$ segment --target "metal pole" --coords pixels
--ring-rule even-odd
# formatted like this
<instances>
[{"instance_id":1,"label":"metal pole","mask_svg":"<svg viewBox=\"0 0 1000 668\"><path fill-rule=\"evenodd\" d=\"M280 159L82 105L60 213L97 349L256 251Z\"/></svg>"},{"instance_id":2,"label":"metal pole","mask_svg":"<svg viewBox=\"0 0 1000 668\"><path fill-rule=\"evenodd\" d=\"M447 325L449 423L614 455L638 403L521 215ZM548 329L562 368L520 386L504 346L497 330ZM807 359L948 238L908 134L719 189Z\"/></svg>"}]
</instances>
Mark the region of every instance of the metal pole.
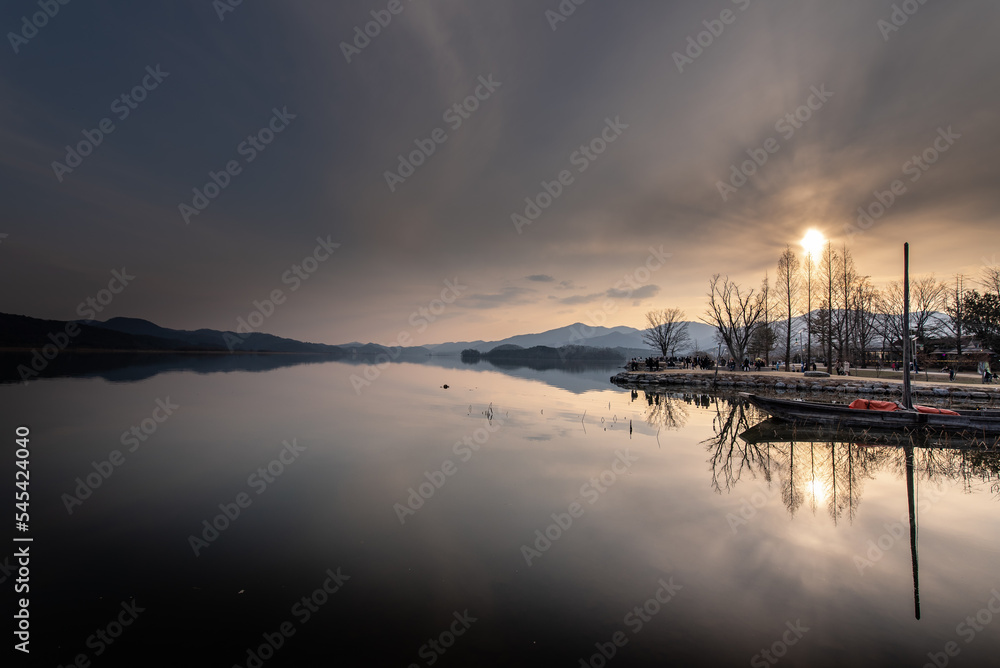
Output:
<instances>
[{"instance_id":1,"label":"metal pole","mask_svg":"<svg viewBox=\"0 0 1000 668\"><path fill-rule=\"evenodd\" d=\"M906 475L910 532L911 559L913 580L914 598L914 611L916 620L920 620L919 583L918 577L917 530L914 478L914 456L913 445L904 447L906 462Z\"/></svg>"},{"instance_id":2,"label":"metal pole","mask_svg":"<svg viewBox=\"0 0 1000 668\"><path fill-rule=\"evenodd\" d=\"M909 253L908 243L904 243L904 303L902 343L903 347L903 390L902 403L903 407L909 410L913 409L911 394L910 371L909 367L910 363L909 312L909 280L908 261Z\"/></svg>"}]
</instances>

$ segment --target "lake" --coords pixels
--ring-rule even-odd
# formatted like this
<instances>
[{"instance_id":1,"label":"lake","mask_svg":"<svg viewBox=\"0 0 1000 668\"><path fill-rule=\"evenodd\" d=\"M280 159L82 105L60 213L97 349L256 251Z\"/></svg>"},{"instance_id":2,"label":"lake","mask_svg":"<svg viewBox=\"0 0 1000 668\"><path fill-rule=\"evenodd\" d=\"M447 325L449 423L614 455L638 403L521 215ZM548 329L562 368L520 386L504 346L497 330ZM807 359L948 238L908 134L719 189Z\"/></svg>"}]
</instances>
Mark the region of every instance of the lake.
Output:
<instances>
[{"instance_id":1,"label":"lake","mask_svg":"<svg viewBox=\"0 0 1000 668\"><path fill-rule=\"evenodd\" d=\"M8 481L14 478L15 427L30 427L30 596L32 657L41 665L90 665L627 666L901 666L994 664L1000 648L1000 459L995 453L818 442L747 442L738 436L764 417L726 396L697 393L648 394L610 385L613 368L539 369L467 365L455 359L389 365L375 373L352 363L269 364L261 370L174 366L136 375L69 377L0 386ZM9 543L2 575L12 587L15 543Z\"/></svg>"}]
</instances>

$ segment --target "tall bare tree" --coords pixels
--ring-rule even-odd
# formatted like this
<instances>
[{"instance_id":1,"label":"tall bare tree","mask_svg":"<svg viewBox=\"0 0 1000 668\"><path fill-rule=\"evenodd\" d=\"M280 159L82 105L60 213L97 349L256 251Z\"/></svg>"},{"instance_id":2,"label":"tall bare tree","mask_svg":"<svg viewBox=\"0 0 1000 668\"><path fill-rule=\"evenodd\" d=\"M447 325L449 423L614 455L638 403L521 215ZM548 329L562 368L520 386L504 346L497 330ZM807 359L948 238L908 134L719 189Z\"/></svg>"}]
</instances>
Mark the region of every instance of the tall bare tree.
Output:
<instances>
[{"instance_id":1,"label":"tall bare tree","mask_svg":"<svg viewBox=\"0 0 1000 668\"><path fill-rule=\"evenodd\" d=\"M797 257L788 244L779 259L778 264L776 283L776 289L778 297L778 312L785 321L784 328L785 354L784 359L786 368L790 368L791 362L791 348L793 319L800 308L800 293L801 281L799 273L800 264Z\"/></svg>"},{"instance_id":2,"label":"tall bare tree","mask_svg":"<svg viewBox=\"0 0 1000 668\"><path fill-rule=\"evenodd\" d=\"M812 356L812 341L814 320L812 314L813 306L812 306L815 289L815 283L813 279L814 267L816 259L811 252L806 252L804 265L805 271L806 307L807 339L805 361L807 365L811 362Z\"/></svg>"},{"instance_id":3,"label":"tall bare tree","mask_svg":"<svg viewBox=\"0 0 1000 668\"><path fill-rule=\"evenodd\" d=\"M947 299L947 286L942 282L937 280L933 274L911 281L911 321L915 323L916 334L922 339L938 334L942 325L941 314L946 309ZM917 315L914 320L913 312Z\"/></svg>"},{"instance_id":4,"label":"tall bare tree","mask_svg":"<svg viewBox=\"0 0 1000 668\"><path fill-rule=\"evenodd\" d=\"M772 299L769 278L766 272L765 276L761 284L760 292L763 303L763 308L762 319L752 340L756 345L756 354L763 356L765 364L770 364L770 354L774 347L776 338L771 328L771 305Z\"/></svg>"},{"instance_id":5,"label":"tall bare tree","mask_svg":"<svg viewBox=\"0 0 1000 668\"><path fill-rule=\"evenodd\" d=\"M822 328L826 344L825 348L826 352L827 372L832 374L834 365L833 358L833 341L835 334L832 314L835 307L834 298L837 283L836 276L836 268L839 257L833 248L832 242L827 241L823 247L820 258L819 276L825 304L825 321Z\"/></svg>"},{"instance_id":6,"label":"tall bare tree","mask_svg":"<svg viewBox=\"0 0 1000 668\"><path fill-rule=\"evenodd\" d=\"M983 268L980 281L985 293L991 293L1000 295L1000 266L994 263L986 263Z\"/></svg>"},{"instance_id":7,"label":"tall bare tree","mask_svg":"<svg viewBox=\"0 0 1000 668\"><path fill-rule=\"evenodd\" d=\"M684 312L677 308L648 311L646 315L648 327L642 334L643 340L652 347L660 350L663 356L674 355L679 347L685 345L689 342L688 323L684 322Z\"/></svg>"},{"instance_id":8,"label":"tall bare tree","mask_svg":"<svg viewBox=\"0 0 1000 668\"><path fill-rule=\"evenodd\" d=\"M845 360L849 360L852 335L851 329L853 321L851 314L851 308L854 301L854 292L857 288L859 278L854 263L853 257L845 243L838 259L837 266L837 299L839 307L832 312L836 324L835 329L837 335L839 356Z\"/></svg>"},{"instance_id":9,"label":"tall bare tree","mask_svg":"<svg viewBox=\"0 0 1000 668\"><path fill-rule=\"evenodd\" d=\"M879 324L880 310L882 301L880 292L871 282L869 277L865 276L858 279L857 288L853 291L852 302L850 310L852 343L860 361L860 366L867 367L868 357L868 352L874 343L879 332Z\"/></svg>"},{"instance_id":10,"label":"tall bare tree","mask_svg":"<svg viewBox=\"0 0 1000 668\"><path fill-rule=\"evenodd\" d=\"M965 286L965 275L958 274L955 278L954 288L950 290L947 299L946 312L948 316L947 328L956 341L956 351L958 356L962 356L962 338L965 332L965 320L964 303L967 290Z\"/></svg>"},{"instance_id":11,"label":"tall bare tree","mask_svg":"<svg viewBox=\"0 0 1000 668\"><path fill-rule=\"evenodd\" d=\"M745 293L738 284L716 273L710 281L709 304L702 321L716 328L718 336L726 346L731 358L738 361L745 357L755 328L760 322L764 309L763 296L751 289Z\"/></svg>"},{"instance_id":12,"label":"tall bare tree","mask_svg":"<svg viewBox=\"0 0 1000 668\"><path fill-rule=\"evenodd\" d=\"M925 338L938 332L941 326L940 313L945 305L946 287L931 275L911 280L910 290L910 311L909 324L911 332L921 339ZM883 311L882 334L893 348L909 340L910 332L903 332L904 289L901 281L895 281L887 285L883 293L884 300Z\"/></svg>"}]
</instances>

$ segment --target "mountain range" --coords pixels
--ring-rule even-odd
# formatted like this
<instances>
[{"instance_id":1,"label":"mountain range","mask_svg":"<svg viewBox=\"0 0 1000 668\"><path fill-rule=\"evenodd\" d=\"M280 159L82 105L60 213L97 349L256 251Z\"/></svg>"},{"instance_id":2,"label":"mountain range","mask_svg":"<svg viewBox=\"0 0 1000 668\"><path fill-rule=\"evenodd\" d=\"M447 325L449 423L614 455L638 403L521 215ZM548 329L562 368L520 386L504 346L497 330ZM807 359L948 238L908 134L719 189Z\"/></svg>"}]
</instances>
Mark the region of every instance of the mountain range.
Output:
<instances>
[{"instance_id":1,"label":"mountain range","mask_svg":"<svg viewBox=\"0 0 1000 668\"><path fill-rule=\"evenodd\" d=\"M514 345L526 348L537 346L546 346L556 348L567 345L583 345L602 348L618 348L636 351L652 352L649 346L642 339L643 330L626 326L608 327L592 327L579 322L575 324L539 333L518 335L501 340L491 341L478 340L425 345L434 355L445 355L458 354L465 349L474 349L480 352L486 352L500 345ZM696 342L701 349L709 349L715 345L715 329L707 324L698 322L688 322L690 342L681 352L694 351Z\"/></svg>"},{"instance_id":2,"label":"mountain range","mask_svg":"<svg viewBox=\"0 0 1000 668\"><path fill-rule=\"evenodd\" d=\"M0 349L40 350L47 345L73 350L172 352L304 353L328 355L335 358L348 356L363 357L387 354L393 359L403 356L455 356L466 348L485 353L499 346L517 346L523 348L542 346L554 348L570 345L615 349L627 356L651 354L652 350L642 339L642 330L626 326L608 327L592 327L579 323L538 333L518 335L495 341L467 341L425 345L392 350L379 344L355 342L335 345L299 341L259 332L241 333L209 329L181 330L166 328L144 319L117 317L104 321L60 321L39 319L21 315L0 314ZM683 352L693 351L696 341L703 350L714 345L714 329L704 323L690 322L688 326L691 342Z\"/></svg>"}]
</instances>

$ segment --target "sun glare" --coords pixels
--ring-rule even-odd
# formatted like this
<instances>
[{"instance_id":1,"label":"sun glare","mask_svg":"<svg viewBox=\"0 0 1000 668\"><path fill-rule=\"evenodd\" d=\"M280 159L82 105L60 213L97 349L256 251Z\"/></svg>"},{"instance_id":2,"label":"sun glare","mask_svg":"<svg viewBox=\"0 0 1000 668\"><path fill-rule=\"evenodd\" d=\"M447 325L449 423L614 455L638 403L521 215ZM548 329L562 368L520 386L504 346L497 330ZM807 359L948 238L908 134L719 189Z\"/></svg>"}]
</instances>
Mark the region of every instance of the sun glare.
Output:
<instances>
[{"instance_id":1,"label":"sun glare","mask_svg":"<svg viewBox=\"0 0 1000 668\"><path fill-rule=\"evenodd\" d=\"M800 243L804 251L814 259L818 257L826 240L822 233L815 229L809 229L803 238Z\"/></svg>"},{"instance_id":2,"label":"sun glare","mask_svg":"<svg viewBox=\"0 0 1000 668\"><path fill-rule=\"evenodd\" d=\"M826 501L828 492L827 487L821 480L813 479L808 485L808 490L815 502L821 503Z\"/></svg>"}]
</instances>

